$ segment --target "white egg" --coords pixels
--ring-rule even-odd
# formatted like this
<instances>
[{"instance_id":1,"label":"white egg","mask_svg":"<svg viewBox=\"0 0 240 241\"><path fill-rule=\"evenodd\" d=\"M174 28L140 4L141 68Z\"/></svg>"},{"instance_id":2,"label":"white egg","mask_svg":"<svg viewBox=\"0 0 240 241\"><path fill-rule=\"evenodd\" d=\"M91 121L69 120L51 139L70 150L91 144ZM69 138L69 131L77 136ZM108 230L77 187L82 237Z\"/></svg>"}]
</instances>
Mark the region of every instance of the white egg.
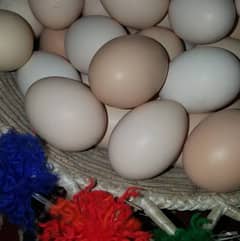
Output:
<instances>
[{"instance_id":1,"label":"white egg","mask_svg":"<svg viewBox=\"0 0 240 241\"><path fill-rule=\"evenodd\" d=\"M127 34L125 29L117 22L109 17L103 16L87 16L79 19L79 20L72 24L66 35L65 42L65 46L67 55L72 64L81 72L88 73L88 69L91 61L93 57L96 53L104 44L113 39L120 36Z\"/></svg>"},{"instance_id":2,"label":"white egg","mask_svg":"<svg viewBox=\"0 0 240 241\"><path fill-rule=\"evenodd\" d=\"M236 97L240 90L240 63L234 55L228 51L220 48L208 47L204 47L200 48L196 48L185 52L176 58L171 62L168 75L165 84L160 92L160 99L168 99L177 101L183 105L189 112L207 112L216 110L228 104Z\"/></svg>"},{"instance_id":3,"label":"white egg","mask_svg":"<svg viewBox=\"0 0 240 241\"><path fill-rule=\"evenodd\" d=\"M16 73L16 81L19 88L23 95L25 95L29 87L36 81L43 78L55 76L64 77L80 81L80 77L76 69L67 61L63 57L53 54L42 51L36 51L25 65L18 69Z\"/></svg>"},{"instance_id":4,"label":"white egg","mask_svg":"<svg viewBox=\"0 0 240 241\"><path fill-rule=\"evenodd\" d=\"M28 0L1 0L0 3L0 9L2 9L12 11L19 14L20 15L30 24L34 32L36 37L38 37L40 34L43 28L42 24L39 22L33 14L28 2Z\"/></svg>"},{"instance_id":5,"label":"white egg","mask_svg":"<svg viewBox=\"0 0 240 241\"><path fill-rule=\"evenodd\" d=\"M106 128L106 113L103 106L90 91L89 88L77 81L70 79L59 77L48 77L40 80L34 83L30 88L25 98L25 108L28 119L35 132L46 141L59 149L67 151L82 151L92 147L102 138Z\"/></svg>"},{"instance_id":6,"label":"white egg","mask_svg":"<svg viewBox=\"0 0 240 241\"><path fill-rule=\"evenodd\" d=\"M169 8L169 17L171 25L173 29L181 38L190 42L199 44L215 42L226 36L232 29L235 22L236 14L234 3L232 0L171 0Z\"/></svg>"},{"instance_id":7,"label":"white egg","mask_svg":"<svg viewBox=\"0 0 240 241\"><path fill-rule=\"evenodd\" d=\"M129 179L146 179L158 175L171 165L175 160L181 151L188 129L188 117L186 112L182 105L172 101L156 101L149 102L138 107L124 116L113 131L109 143L109 156L111 164L114 170L122 176Z\"/></svg>"}]
</instances>

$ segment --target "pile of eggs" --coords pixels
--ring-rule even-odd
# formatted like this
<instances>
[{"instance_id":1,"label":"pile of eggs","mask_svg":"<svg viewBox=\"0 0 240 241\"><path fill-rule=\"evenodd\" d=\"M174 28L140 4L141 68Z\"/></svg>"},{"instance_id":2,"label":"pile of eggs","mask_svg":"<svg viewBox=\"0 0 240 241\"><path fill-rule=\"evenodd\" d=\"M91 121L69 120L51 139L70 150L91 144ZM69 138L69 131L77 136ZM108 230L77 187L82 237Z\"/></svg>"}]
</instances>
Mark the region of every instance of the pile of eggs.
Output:
<instances>
[{"instance_id":1,"label":"pile of eggs","mask_svg":"<svg viewBox=\"0 0 240 241\"><path fill-rule=\"evenodd\" d=\"M64 151L84 151L97 147L106 148L112 168L121 176L128 179L149 179L161 174L172 165L183 166L187 176L198 186L214 192L226 192L236 190L240 185L240 102L238 98L240 90L240 6L240 0L92 0L1 0L0 5L0 71L16 71L16 82L24 98L26 115L35 133L48 143Z\"/></svg>"}]
</instances>

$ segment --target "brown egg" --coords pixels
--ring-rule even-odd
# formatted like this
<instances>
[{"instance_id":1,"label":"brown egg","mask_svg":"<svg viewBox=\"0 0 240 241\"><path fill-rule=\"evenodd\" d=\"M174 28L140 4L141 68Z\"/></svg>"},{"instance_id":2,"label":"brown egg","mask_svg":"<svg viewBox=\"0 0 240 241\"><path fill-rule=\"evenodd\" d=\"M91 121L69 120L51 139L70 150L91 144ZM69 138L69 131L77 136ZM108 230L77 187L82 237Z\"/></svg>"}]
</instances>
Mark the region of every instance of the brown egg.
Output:
<instances>
[{"instance_id":1,"label":"brown egg","mask_svg":"<svg viewBox=\"0 0 240 241\"><path fill-rule=\"evenodd\" d=\"M26 63L32 55L34 38L33 32L30 26L23 17L13 12L5 10L0 10L0 57L1 55L0 64L0 71L10 71L18 69Z\"/></svg>"},{"instance_id":2,"label":"brown egg","mask_svg":"<svg viewBox=\"0 0 240 241\"><path fill-rule=\"evenodd\" d=\"M101 0L85 0L83 10L83 16L96 15L98 15L109 16L109 15L102 5Z\"/></svg>"},{"instance_id":3,"label":"brown egg","mask_svg":"<svg viewBox=\"0 0 240 241\"><path fill-rule=\"evenodd\" d=\"M137 0L101 0L102 4L112 17L119 21L122 24L126 26L131 27L138 29L142 29L150 27L156 24L161 21L167 12L169 4L169 0L141 0L135 1Z\"/></svg>"},{"instance_id":4,"label":"brown egg","mask_svg":"<svg viewBox=\"0 0 240 241\"><path fill-rule=\"evenodd\" d=\"M67 60L64 44L65 35L67 31L67 29L62 30L58 30L44 29L41 34L40 37L40 50L41 50L59 55L66 58Z\"/></svg>"},{"instance_id":5,"label":"brown egg","mask_svg":"<svg viewBox=\"0 0 240 241\"><path fill-rule=\"evenodd\" d=\"M168 70L168 56L164 48L159 43L152 39L144 36L136 35L129 35L116 38L110 41L99 50L94 57L90 65L89 74L89 81L91 89L100 101L108 105L120 108L131 108L144 103L152 98L160 89L164 84Z\"/></svg>"},{"instance_id":6,"label":"brown egg","mask_svg":"<svg viewBox=\"0 0 240 241\"><path fill-rule=\"evenodd\" d=\"M35 16L45 27L53 29L63 29L71 25L80 15L81 14L84 2L83 0L32 0L28 0L30 8Z\"/></svg>"},{"instance_id":7,"label":"brown egg","mask_svg":"<svg viewBox=\"0 0 240 241\"><path fill-rule=\"evenodd\" d=\"M105 105L108 118L108 124L107 129L103 138L99 144L98 145L99 147L106 148L108 147L108 143L113 130L117 125L122 118L131 110L127 109L121 109L108 106L106 106Z\"/></svg>"},{"instance_id":8,"label":"brown egg","mask_svg":"<svg viewBox=\"0 0 240 241\"><path fill-rule=\"evenodd\" d=\"M183 163L185 171L189 178L198 186L213 192L226 192L236 190L240 185L240 177L239 173L240 169L240 150L239 146L240 134L240 110L225 110L214 113L202 121L192 132L185 144L183 152Z\"/></svg>"},{"instance_id":9,"label":"brown egg","mask_svg":"<svg viewBox=\"0 0 240 241\"><path fill-rule=\"evenodd\" d=\"M240 19L239 17L234 28L230 36L230 37L238 39L240 39Z\"/></svg>"},{"instance_id":10,"label":"brown egg","mask_svg":"<svg viewBox=\"0 0 240 241\"><path fill-rule=\"evenodd\" d=\"M217 47L225 49L231 52L240 59L240 41L239 39L235 39L230 37L226 37L228 38L225 38L219 41L212 44L204 45L198 45L198 47L209 46L213 47Z\"/></svg>"},{"instance_id":11,"label":"brown egg","mask_svg":"<svg viewBox=\"0 0 240 241\"><path fill-rule=\"evenodd\" d=\"M210 114L208 113L192 113L190 114L189 115L189 123L188 136L189 136L195 127L204 119ZM176 163L175 162L175 166L179 167L183 167L182 158L182 153L181 153Z\"/></svg>"},{"instance_id":12,"label":"brown egg","mask_svg":"<svg viewBox=\"0 0 240 241\"><path fill-rule=\"evenodd\" d=\"M152 28L145 29L138 33L141 35L143 35L151 38L159 42L165 48L169 55L171 61L172 60L184 51L184 47L183 43L179 37L172 31L166 28L160 27L150 27Z\"/></svg>"}]
</instances>

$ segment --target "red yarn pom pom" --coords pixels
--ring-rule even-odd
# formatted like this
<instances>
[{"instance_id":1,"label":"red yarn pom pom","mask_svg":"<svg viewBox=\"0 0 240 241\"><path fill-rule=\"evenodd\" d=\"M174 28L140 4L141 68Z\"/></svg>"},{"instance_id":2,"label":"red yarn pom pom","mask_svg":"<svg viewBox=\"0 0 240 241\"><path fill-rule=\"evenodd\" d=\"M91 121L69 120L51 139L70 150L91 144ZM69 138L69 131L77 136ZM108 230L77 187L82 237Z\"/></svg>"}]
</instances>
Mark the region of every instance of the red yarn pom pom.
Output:
<instances>
[{"instance_id":1,"label":"red yarn pom pom","mask_svg":"<svg viewBox=\"0 0 240 241\"><path fill-rule=\"evenodd\" d=\"M39 241L149 241L151 237L150 234L141 230L141 224L139 220L133 217L133 213L132 208L124 202L130 198L138 195L136 188L128 189L126 193L120 198L115 198L110 193L98 190L92 191L93 186L91 184L89 187L75 195L72 200L58 199L57 203L49 210L53 220L38 225L43 229L43 233L39 237Z\"/></svg>"}]
</instances>

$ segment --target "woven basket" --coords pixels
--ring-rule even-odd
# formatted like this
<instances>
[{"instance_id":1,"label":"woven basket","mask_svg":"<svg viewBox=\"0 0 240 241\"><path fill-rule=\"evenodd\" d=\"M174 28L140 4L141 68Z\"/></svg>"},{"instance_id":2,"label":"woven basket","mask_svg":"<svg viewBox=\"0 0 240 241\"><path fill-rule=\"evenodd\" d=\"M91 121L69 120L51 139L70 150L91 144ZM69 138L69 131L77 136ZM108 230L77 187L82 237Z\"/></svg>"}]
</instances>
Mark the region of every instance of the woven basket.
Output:
<instances>
[{"instance_id":1,"label":"woven basket","mask_svg":"<svg viewBox=\"0 0 240 241\"><path fill-rule=\"evenodd\" d=\"M108 191L115 195L121 194L130 186L135 186L143 188L143 194L153 205L157 206L161 209L177 210L181 211L186 210L214 210L215 219L218 219L221 215L225 214L239 221L240 221L240 215L237 208L240 206L240 190L235 192L229 193L218 194L207 192L198 188L192 184L186 176L181 168L172 168L163 174L153 179L141 181L130 181L122 178L112 170L108 159L106 150L97 148L86 152L64 152L48 145L46 149L49 161L54 166L55 170L61 177L60 183L72 194L78 191L80 187L86 186L89 182L89 178L93 178L97 180L97 188ZM0 122L3 127L12 127L21 132L31 132L25 115L23 103L23 98L14 81L15 73L0 73ZM138 205L144 205L144 202L139 202Z\"/></svg>"}]
</instances>

